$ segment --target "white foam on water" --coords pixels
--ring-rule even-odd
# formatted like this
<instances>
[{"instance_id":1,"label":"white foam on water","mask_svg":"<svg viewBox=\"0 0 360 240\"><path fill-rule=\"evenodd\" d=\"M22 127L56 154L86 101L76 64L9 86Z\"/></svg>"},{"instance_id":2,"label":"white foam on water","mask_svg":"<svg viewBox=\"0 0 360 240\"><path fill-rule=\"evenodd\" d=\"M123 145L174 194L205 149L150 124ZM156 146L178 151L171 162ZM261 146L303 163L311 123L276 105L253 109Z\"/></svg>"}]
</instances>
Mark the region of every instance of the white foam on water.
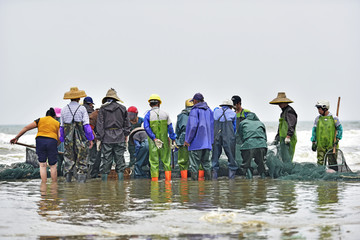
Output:
<instances>
[{"instance_id":1,"label":"white foam on water","mask_svg":"<svg viewBox=\"0 0 360 240\"><path fill-rule=\"evenodd\" d=\"M18 162L24 162L26 158L26 148L23 146L15 144L10 144L10 140L16 136L14 135L4 133L0 133L0 164L10 165L10 164ZM30 145L35 145L35 138L36 134L24 134L19 140L19 142Z\"/></svg>"}]
</instances>

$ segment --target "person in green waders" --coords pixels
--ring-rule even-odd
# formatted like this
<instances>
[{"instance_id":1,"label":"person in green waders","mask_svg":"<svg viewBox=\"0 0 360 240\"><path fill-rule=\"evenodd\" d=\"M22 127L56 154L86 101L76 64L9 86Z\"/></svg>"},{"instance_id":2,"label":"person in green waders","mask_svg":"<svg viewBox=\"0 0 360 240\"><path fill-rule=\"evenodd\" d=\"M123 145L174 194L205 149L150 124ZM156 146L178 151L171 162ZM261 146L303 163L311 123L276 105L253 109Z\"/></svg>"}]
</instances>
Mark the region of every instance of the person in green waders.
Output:
<instances>
[{"instance_id":1,"label":"person in green waders","mask_svg":"<svg viewBox=\"0 0 360 240\"><path fill-rule=\"evenodd\" d=\"M189 154L187 146L184 145L185 139L186 127L188 120L190 112L194 104L193 103L190 98L189 99L185 101L185 109L182 110L181 113L177 115L176 129L175 132L177 136L175 142L178 148L178 164L180 168L181 178L183 179L187 179L188 177L189 158Z\"/></svg>"},{"instance_id":2,"label":"person in green waders","mask_svg":"<svg viewBox=\"0 0 360 240\"><path fill-rule=\"evenodd\" d=\"M242 100L240 96L236 95L233 95L231 99L233 103L233 105L236 115L236 129L238 129L240 122L246 119L248 113L251 112L251 111L242 107ZM238 166L241 166L243 162L241 151L241 143L237 141L236 140L235 149L235 160ZM241 133L236 132L236 139L238 139L240 138L239 134ZM242 169L240 168L239 168L240 170Z\"/></svg>"},{"instance_id":3,"label":"person in green waders","mask_svg":"<svg viewBox=\"0 0 360 240\"><path fill-rule=\"evenodd\" d=\"M170 152L171 148L175 147L175 143L176 135L173 129L172 123L168 114L160 109L161 100L159 95L155 94L152 94L148 101L151 108L146 114L144 120L144 128L148 136L149 150L149 155L150 169L152 181L157 181L159 176L159 163L160 159L163 162L165 171L165 180L171 180L171 159ZM172 141L170 144L169 137Z\"/></svg>"},{"instance_id":4,"label":"person in green waders","mask_svg":"<svg viewBox=\"0 0 360 240\"><path fill-rule=\"evenodd\" d=\"M332 115L329 111L330 105L328 101L322 100L317 102L315 106L318 110L319 115L315 118L314 125L312 131L312 135L311 139L312 143L312 150L317 152L317 165L324 165L324 160L325 154L335 146L338 148L338 144L342 137L343 129L338 117ZM336 155L329 155L328 162L332 170L338 171L338 168L336 159Z\"/></svg>"},{"instance_id":5,"label":"person in green waders","mask_svg":"<svg viewBox=\"0 0 360 240\"><path fill-rule=\"evenodd\" d=\"M297 114L293 108L288 104L294 102L287 98L285 92L279 92L277 97L268 103L278 105L282 111L280 115L278 130L277 134L274 141L273 140L272 145L279 145L280 155L284 163L285 162L291 162L294 156L297 139L296 134Z\"/></svg>"}]
</instances>

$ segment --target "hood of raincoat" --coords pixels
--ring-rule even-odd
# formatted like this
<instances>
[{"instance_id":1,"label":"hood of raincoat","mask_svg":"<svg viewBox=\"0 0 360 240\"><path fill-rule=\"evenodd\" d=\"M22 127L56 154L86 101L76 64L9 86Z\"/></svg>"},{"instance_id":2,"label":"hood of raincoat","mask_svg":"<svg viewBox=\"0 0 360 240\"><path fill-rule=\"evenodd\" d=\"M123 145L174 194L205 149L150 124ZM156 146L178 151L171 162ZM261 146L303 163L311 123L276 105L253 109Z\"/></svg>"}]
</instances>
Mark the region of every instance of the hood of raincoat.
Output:
<instances>
[{"instance_id":1,"label":"hood of raincoat","mask_svg":"<svg viewBox=\"0 0 360 240\"><path fill-rule=\"evenodd\" d=\"M248 113L247 118L240 123L239 126L238 130L236 134L236 143L241 144L239 149L243 150L259 148L267 148L267 141L266 130L265 126L258 118L255 113Z\"/></svg>"},{"instance_id":2,"label":"hood of raincoat","mask_svg":"<svg viewBox=\"0 0 360 240\"><path fill-rule=\"evenodd\" d=\"M101 141L104 143L118 143L125 142L125 136L129 136L131 128L129 119L128 119L126 107L114 101L112 102L108 102L102 105L99 111L97 121L96 128Z\"/></svg>"},{"instance_id":3,"label":"hood of raincoat","mask_svg":"<svg viewBox=\"0 0 360 240\"><path fill-rule=\"evenodd\" d=\"M246 114L248 115L247 116L246 119L256 121L260 121L256 114L251 112L250 112Z\"/></svg>"},{"instance_id":4,"label":"hood of raincoat","mask_svg":"<svg viewBox=\"0 0 360 240\"><path fill-rule=\"evenodd\" d=\"M196 104L192 107L193 109L196 108L207 110L209 107L206 102L200 102Z\"/></svg>"},{"instance_id":5,"label":"hood of raincoat","mask_svg":"<svg viewBox=\"0 0 360 240\"><path fill-rule=\"evenodd\" d=\"M124 107L124 106L114 101L110 102L108 102L104 103L101 107L105 110L108 111L113 112L120 108L120 109Z\"/></svg>"},{"instance_id":6,"label":"hood of raincoat","mask_svg":"<svg viewBox=\"0 0 360 240\"><path fill-rule=\"evenodd\" d=\"M184 145L186 129L186 127L191 109L192 109L192 105L191 107L187 107L184 109L182 111L177 117L177 119L175 131L177 138L176 136L176 140L175 140L177 145L180 146Z\"/></svg>"}]
</instances>

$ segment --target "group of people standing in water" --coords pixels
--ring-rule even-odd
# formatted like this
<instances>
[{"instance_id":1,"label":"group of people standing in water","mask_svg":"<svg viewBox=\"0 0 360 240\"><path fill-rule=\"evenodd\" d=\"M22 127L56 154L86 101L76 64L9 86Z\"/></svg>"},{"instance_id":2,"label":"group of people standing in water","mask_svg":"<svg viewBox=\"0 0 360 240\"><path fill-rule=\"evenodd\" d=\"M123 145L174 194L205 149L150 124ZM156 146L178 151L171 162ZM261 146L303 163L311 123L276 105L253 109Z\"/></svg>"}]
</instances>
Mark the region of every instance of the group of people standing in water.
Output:
<instances>
[{"instance_id":1,"label":"group of people standing in water","mask_svg":"<svg viewBox=\"0 0 360 240\"><path fill-rule=\"evenodd\" d=\"M36 137L36 151L40 165L40 174L43 183L47 181L47 163L50 167L52 181L57 181L58 144L63 144L63 154L64 162L63 173L67 182L71 182L74 177L79 182L85 182L87 178L95 178L101 176L102 181L106 181L114 162L118 180L124 180L124 173L129 166L133 170L133 178L149 178L153 181L158 181L160 164L165 172L165 180L171 180L173 153L177 153L177 162L180 168L181 178L187 179L189 174L193 180L203 179L208 180L217 179L219 174L219 160L223 149L228 160L228 178L233 180L239 169L249 179L253 178L252 159L257 165L257 172L261 178L265 178L265 162L267 150L267 139L265 126L253 112L243 108L240 96L235 95L230 99L226 99L214 110L210 109L201 93L196 93L192 98L185 100L185 107L177 117L175 131L168 113L159 108L162 102L160 95L152 94L148 100L151 109L146 113L144 118L138 117L138 111L135 106L125 107L114 89L109 89L99 109L94 109L94 103L91 97L87 96L85 92L74 87L64 94L64 98L71 101L63 108L51 108L46 112L46 116L38 119L23 128L10 142L14 145L25 132L34 128L39 128ZM337 145L342 136L342 127L338 118L329 113L329 101L320 101L315 105L320 115L315 120L312 132L312 150L318 152L317 156L319 165L323 165L325 153ZM279 153L283 161L292 161L297 140L296 135L297 114L289 104L294 102L287 98L285 92L279 92L277 97L269 103L279 105L281 111L277 135L271 144L279 146ZM124 154L127 149L130 155L130 164L126 167ZM336 158L332 158L330 164L336 166ZM83 105L80 104L80 98L84 98Z\"/></svg>"}]
</instances>

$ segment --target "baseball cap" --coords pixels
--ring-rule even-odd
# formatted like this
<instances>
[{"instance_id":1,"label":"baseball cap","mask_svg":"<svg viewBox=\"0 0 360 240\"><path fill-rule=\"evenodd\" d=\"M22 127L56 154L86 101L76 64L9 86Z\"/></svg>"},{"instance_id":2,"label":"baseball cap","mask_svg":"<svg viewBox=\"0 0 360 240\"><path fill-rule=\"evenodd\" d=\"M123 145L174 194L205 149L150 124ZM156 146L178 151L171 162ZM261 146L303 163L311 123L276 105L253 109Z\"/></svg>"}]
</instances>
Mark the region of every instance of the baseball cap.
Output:
<instances>
[{"instance_id":1,"label":"baseball cap","mask_svg":"<svg viewBox=\"0 0 360 240\"><path fill-rule=\"evenodd\" d=\"M196 93L191 100L192 102L194 100L203 101L204 99L203 95L200 93Z\"/></svg>"}]
</instances>

